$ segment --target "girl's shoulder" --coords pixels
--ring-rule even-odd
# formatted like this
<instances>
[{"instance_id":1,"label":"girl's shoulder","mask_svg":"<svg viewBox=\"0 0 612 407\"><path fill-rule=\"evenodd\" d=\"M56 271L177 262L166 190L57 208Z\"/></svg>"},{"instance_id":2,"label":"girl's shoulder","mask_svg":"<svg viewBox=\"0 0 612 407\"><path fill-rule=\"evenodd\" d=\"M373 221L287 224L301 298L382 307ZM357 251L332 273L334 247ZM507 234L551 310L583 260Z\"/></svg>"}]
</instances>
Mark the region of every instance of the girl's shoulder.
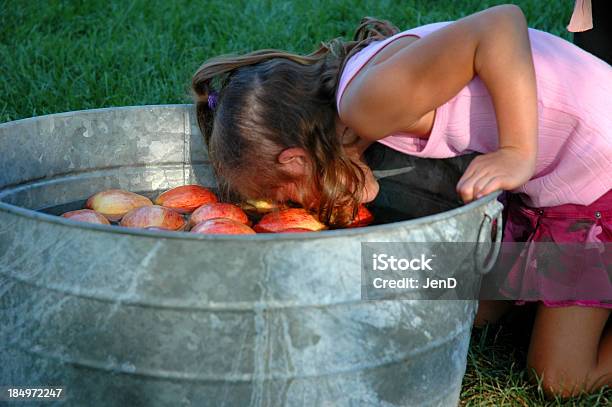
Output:
<instances>
[{"instance_id":1,"label":"girl's shoulder","mask_svg":"<svg viewBox=\"0 0 612 407\"><path fill-rule=\"evenodd\" d=\"M453 22L451 20L446 22L438 22L416 27L399 32L383 40L375 41L371 43L355 54L346 62L338 80L339 81L336 96L336 106L338 111L340 111L340 102L343 94L347 86L357 75L362 70L370 63L377 63L391 56L396 49L400 49L404 44L400 44L403 42L409 42L423 37Z\"/></svg>"}]
</instances>

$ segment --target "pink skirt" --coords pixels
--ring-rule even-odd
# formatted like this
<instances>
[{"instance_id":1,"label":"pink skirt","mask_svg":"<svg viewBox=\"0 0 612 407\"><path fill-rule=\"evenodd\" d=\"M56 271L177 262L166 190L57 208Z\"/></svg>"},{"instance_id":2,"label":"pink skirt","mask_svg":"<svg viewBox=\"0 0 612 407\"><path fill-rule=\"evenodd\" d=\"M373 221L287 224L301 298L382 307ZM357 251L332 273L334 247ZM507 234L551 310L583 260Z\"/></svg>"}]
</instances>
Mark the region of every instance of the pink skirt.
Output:
<instances>
[{"instance_id":1,"label":"pink skirt","mask_svg":"<svg viewBox=\"0 0 612 407\"><path fill-rule=\"evenodd\" d=\"M499 262L507 273L500 290L505 296L518 300L514 303L521 305L529 301L540 301L550 307L558 307L575 305L608 308L612 309L612 235L612 189L588 206L571 204L542 208L527 207L517 195L508 193L505 214L506 219L503 236L503 242L525 242L517 245L503 244Z\"/></svg>"}]
</instances>

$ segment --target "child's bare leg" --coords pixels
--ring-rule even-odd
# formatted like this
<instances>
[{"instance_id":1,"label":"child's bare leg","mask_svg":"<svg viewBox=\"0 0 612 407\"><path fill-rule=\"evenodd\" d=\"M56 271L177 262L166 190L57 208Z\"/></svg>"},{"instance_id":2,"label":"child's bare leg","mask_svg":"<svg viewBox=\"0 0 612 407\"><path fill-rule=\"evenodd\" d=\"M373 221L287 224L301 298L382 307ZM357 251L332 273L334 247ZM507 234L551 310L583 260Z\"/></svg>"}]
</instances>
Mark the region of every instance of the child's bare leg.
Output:
<instances>
[{"instance_id":1,"label":"child's bare leg","mask_svg":"<svg viewBox=\"0 0 612 407\"><path fill-rule=\"evenodd\" d=\"M475 318L474 325L477 327L481 327L489 323L494 323L509 310L513 303L513 301L499 300L480 300L478 310Z\"/></svg>"},{"instance_id":2,"label":"child's bare leg","mask_svg":"<svg viewBox=\"0 0 612 407\"><path fill-rule=\"evenodd\" d=\"M611 310L601 308L570 306L572 307L549 308L539 303L527 358L527 364L531 374L534 371L542 380L543 389L548 397L570 397L578 394L582 391L593 392L605 385L612 386L612 324L605 328Z\"/></svg>"}]
</instances>

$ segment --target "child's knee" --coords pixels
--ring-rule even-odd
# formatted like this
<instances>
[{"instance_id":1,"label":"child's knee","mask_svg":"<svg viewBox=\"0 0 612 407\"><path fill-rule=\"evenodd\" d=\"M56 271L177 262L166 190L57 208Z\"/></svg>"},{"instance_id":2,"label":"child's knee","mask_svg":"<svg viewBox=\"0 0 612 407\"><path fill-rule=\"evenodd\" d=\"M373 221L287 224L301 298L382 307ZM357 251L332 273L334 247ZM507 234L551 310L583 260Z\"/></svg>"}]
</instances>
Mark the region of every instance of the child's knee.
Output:
<instances>
[{"instance_id":1,"label":"child's knee","mask_svg":"<svg viewBox=\"0 0 612 407\"><path fill-rule=\"evenodd\" d=\"M569 371L561 365L544 365L528 359L527 365L529 376L533 383L538 383L541 387L547 399L555 399L559 398L564 399L574 397L586 391L585 386L586 373L582 372Z\"/></svg>"}]
</instances>

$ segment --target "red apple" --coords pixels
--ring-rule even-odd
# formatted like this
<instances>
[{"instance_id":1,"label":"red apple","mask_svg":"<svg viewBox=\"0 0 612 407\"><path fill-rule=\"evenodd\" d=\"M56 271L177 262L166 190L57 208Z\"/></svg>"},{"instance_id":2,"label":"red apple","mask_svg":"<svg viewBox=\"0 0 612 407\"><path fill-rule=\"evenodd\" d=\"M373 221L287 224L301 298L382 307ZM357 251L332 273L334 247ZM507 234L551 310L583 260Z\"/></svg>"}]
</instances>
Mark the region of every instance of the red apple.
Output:
<instances>
[{"instance_id":1,"label":"red apple","mask_svg":"<svg viewBox=\"0 0 612 407\"><path fill-rule=\"evenodd\" d=\"M185 221L182 215L171 209L156 205L134 209L126 214L123 218L120 223L121 226L136 228L143 228L156 227L168 230L182 230L185 225Z\"/></svg>"},{"instance_id":2,"label":"red apple","mask_svg":"<svg viewBox=\"0 0 612 407\"><path fill-rule=\"evenodd\" d=\"M361 203L358 208L358 211L356 216L346 228L350 228L361 227L366 226L373 222L374 220L373 214L367 209L368 208Z\"/></svg>"},{"instance_id":3,"label":"red apple","mask_svg":"<svg viewBox=\"0 0 612 407\"><path fill-rule=\"evenodd\" d=\"M184 185L169 190L159 195L155 200L155 204L173 209L182 214L187 214L191 213L196 209L201 206L208 203L217 202L218 198L213 192L206 188L199 185Z\"/></svg>"},{"instance_id":4,"label":"red apple","mask_svg":"<svg viewBox=\"0 0 612 407\"><path fill-rule=\"evenodd\" d=\"M251 224L245 212L239 206L229 203L224 203L216 202L203 205L194 211L191 216L189 222L189 226L192 227L197 224L210 219L219 218L223 218L232 219L246 225Z\"/></svg>"},{"instance_id":5,"label":"red apple","mask_svg":"<svg viewBox=\"0 0 612 407\"><path fill-rule=\"evenodd\" d=\"M212 234L255 234L255 231L243 223L231 219L223 218L213 218L197 224L191 229L191 233Z\"/></svg>"},{"instance_id":6,"label":"red apple","mask_svg":"<svg viewBox=\"0 0 612 407\"><path fill-rule=\"evenodd\" d=\"M254 226L254 230L259 233L275 233L283 230L295 228L303 228L312 231L317 231L326 229L326 226L320 222L311 214L306 210L302 208L287 208L264 215L258 223Z\"/></svg>"},{"instance_id":7,"label":"red apple","mask_svg":"<svg viewBox=\"0 0 612 407\"><path fill-rule=\"evenodd\" d=\"M246 213L254 215L263 215L278 209L283 209L288 207L284 203L278 202L268 199L248 199L240 203L240 206Z\"/></svg>"},{"instance_id":8,"label":"red apple","mask_svg":"<svg viewBox=\"0 0 612 407\"><path fill-rule=\"evenodd\" d=\"M110 189L95 194L88 199L85 206L87 209L91 209L103 215L110 221L118 221L128 212L136 208L153 205L150 199L141 195L121 189Z\"/></svg>"},{"instance_id":9,"label":"red apple","mask_svg":"<svg viewBox=\"0 0 612 407\"><path fill-rule=\"evenodd\" d=\"M109 220L103 215L93 210L89 209L79 209L81 210L70 211L63 214L60 216L78 221L96 224L101 224L110 225Z\"/></svg>"}]
</instances>

